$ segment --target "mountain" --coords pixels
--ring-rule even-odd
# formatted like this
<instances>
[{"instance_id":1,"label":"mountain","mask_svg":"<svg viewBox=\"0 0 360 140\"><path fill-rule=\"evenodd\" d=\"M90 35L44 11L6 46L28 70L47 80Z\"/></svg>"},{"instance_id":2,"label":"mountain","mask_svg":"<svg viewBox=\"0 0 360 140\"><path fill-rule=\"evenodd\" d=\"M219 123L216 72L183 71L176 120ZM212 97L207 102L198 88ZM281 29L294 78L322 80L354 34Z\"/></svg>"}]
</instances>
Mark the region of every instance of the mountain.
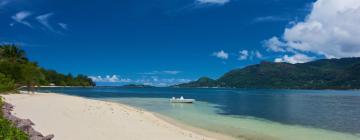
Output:
<instances>
[{"instance_id":1,"label":"mountain","mask_svg":"<svg viewBox=\"0 0 360 140\"><path fill-rule=\"evenodd\" d=\"M181 84L173 86L174 87L216 87L217 85L217 81L207 77L202 77L200 78L196 81L188 82L190 83Z\"/></svg>"},{"instance_id":2,"label":"mountain","mask_svg":"<svg viewBox=\"0 0 360 140\"><path fill-rule=\"evenodd\" d=\"M226 73L218 79L214 80L201 78L197 81L178 85L174 87L219 87L242 88L265 88L288 89L360 89L360 58L343 58L341 59L323 59L301 64L278 63L270 62L261 62L260 64L252 65L240 69L236 69Z\"/></svg>"}]
</instances>

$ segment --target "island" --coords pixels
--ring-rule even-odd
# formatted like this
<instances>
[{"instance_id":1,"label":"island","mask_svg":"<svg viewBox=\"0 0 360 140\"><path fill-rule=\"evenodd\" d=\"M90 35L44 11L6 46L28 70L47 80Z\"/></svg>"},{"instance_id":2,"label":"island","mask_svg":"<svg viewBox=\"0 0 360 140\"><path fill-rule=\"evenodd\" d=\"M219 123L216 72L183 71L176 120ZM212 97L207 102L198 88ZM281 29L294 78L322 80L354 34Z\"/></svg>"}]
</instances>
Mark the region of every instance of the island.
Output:
<instances>
[{"instance_id":1,"label":"island","mask_svg":"<svg viewBox=\"0 0 360 140\"><path fill-rule=\"evenodd\" d=\"M285 89L360 89L360 58L342 58L340 59L323 59L305 63L292 64L286 63L279 63L263 61L260 64L252 65L242 68L229 71L219 78L215 80L207 77L200 78L199 80L173 86L171 87L187 88L214 87L237 88L262 88Z\"/></svg>"},{"instance_id":2,"label":"island","mask_svg":"<svg viewBox=\"0 0 360 140\"><path fill-rule=\"evenodd\" d=\"M121 86L123 88L154 88L155 86L148 85L138 84L130 84Z\"/></svg>"}]
</instances>

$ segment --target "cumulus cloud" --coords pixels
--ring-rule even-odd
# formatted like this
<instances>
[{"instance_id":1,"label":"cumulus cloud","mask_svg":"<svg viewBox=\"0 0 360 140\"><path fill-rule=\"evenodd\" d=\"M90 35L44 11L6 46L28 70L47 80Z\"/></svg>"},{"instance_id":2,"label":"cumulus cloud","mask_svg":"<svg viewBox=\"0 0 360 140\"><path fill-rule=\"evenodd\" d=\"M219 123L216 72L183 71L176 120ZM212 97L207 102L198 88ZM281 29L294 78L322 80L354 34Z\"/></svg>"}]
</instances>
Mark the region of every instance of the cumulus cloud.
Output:
<instances>
[{"instance_id":1,"label":"cumulus cloud","mask_svg":"<svg viewBox=\"0 0 360 140\"><path fill-rule=\"evenodd\" d=\"M156 76L151 76L153 77L148 77L136 80L135 82L134 80L134 83L147 85L163 87L168 86L175 85L183 83L186 83L192 81L191 79L179 78L160 78Z\"/></svg>"},{"instance_id":2,"label":"cumulus cloud","mask_svg":"<svg viewBox=\"0 0 360 140\"><path fill-rule=\"evenodd\" d=\"M274 37L270 38L271 39L265 41L264 44L264 45L267 49L268 51L279 52L285 52L286 43L284 43L281 41L280 41L278 37Z\"/></svg>"},{"instance_id":3,"label":"cumulus cloud","mask_svg":"<svg viewBox=\"0 0 360 140\"><path fill-rule=\"evenodd\" d=\"M104 76L87 76L95 82L99 83L102 85L115 85L134 84L141 84L146 85L157 86L161 87L185 83L192 81L191 79L181 78L161 78L161 75L160 77L155 75L144 76L137 78L127 78L121 77L117 75L108 75Z\"/></svg>"},{"instance_id":4,"label":"cumulus cloud","mask_svg":"<svg viewBox=\"0 0 360 140\"><path fill-rule=\"evenodd\" d=\"M239 51L239 56L238 60L244 60L248 59L249 53L247 50L241 50L243 51Z\"/></svg>"},{"instance_id":5,"label":"cumulus cloud","mask_svg":"<svg viewBox=\"0 0 360 140\"><path fill-rule=\"evenodd\" d=\"M223 5L231 1L229 0L197 0L195 1L199 4L211 4L214 5L212 4L219 5Z\"/></svg>"},{"instance_id":6,"label":"cumulus cloud","mask_svg":"<svg viewBox=\"0 0 360 140\"><path fill-rule=\"evenodd\" d=\"M32 28L32 25L27 21L24 20L33 14L32 13L28 11L21 11L17 13L11 17L15 22L25 25Z\"/></svg>"},{"instance_id":7,"label":"cumulus cloud","mask_svg":"<svg viewBox=\"0 0 360 140\"><path fill-rule=\"evenodd\" d=\"M229 58L229 54L222 50L218 52L214 52L212 55L218 58L223 59L228 59Z\"/></svg>"},{"instance_id":8,"label":"cumulus cloud","mask_svg":"<svg viewBox=\"0 0 360 140\"><path fill-rule=\"evenodd\" d=\"M295 23L292 27L286 28L281 41L276 38L272 38L267 41L267 47L271 50L279 52L282 52L289 49L294 51L311 53L329 58L354 57L360 57L360 39L357 38L360 36L360 4L359 0L317 0L313 5L311 12L304 21Z\"/></svg>"},{"instance_id":9,"label":"cumulus cloud","mask_svg":"<svg viewBox=\"0 0 360 140\"><path fill-rule=\"evenodd\" d=\"M107 75L103 77L101 76L89 76L89 78L93 80L95 82L106 82L113 83L120 82L127 83L132 82L132 80L127 78L120 78L116 75L111 75L113 76Z\"/></svg>"},{"instance_id":10,"label":"cumulus cloud","mask_svg":"<svg viewBox=\"0 0 360 140\"><path fill-rule=\"evenodd\" d=\"M255 58L261 59L262 57L263 59L263 55L257 50L250 50L252 51L246 50L241 50L243 51L239 51L239 55L238 60L246 60L250 59L251 60Z\"/></svg>"},{"instance_id":11,"label":"cumulus cloud","mask_svg":"<svg viewBox=\"0 0 360 140\"><path fill-rule=\"evenodd\" d=\"M315 59L314 57L310 57L306 55L302 54L296 54L292 56L284 55L284 56L280 58L276 58L275 61L276 62L284 62L293 64L300 63L305 63L311 61Z\"/></svg>"}]
</instances>

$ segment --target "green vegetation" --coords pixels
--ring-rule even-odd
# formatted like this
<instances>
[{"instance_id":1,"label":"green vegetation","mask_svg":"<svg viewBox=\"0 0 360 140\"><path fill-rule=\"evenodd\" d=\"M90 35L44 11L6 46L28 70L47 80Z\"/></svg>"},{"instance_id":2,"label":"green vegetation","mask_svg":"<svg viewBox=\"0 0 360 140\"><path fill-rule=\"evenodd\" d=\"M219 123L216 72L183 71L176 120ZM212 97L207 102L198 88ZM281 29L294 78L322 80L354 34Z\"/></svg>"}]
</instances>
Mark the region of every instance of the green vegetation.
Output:
<instances>
[{"instance_id":1,"label":"green vegetation","mask_svg":"<svg viewBox=\"0 0 360 140\"><path fill-rule=\"evenodd\" d=\"M27 140L29 139L27 134L23 132L14 126L11 122L4 118L3 117L2 110L0 110L0 139L3 140ZM3 103L1 96L0 99L0 107L2 107Z\"/></svg>"},{"instance_id":2,"label":"green vegetation","mask_svg":"<svg viewBox=\"0 0 360 140\"><path fill-rule=\"evenodd\" d=\"M25 86L31 91L36 86L45 86L49 85L64 86L95 86L95 83L91 79L84 75L72 76L71 74L65 75L57 72L53 70L47 70L38 66L36 62L30 62L26 56L25 51L19 48L15 45L10 45L6 44L4 45L0 45L0 92L10 91L20 87Z\"/></svg>"},{"instance_id":3,"label":"green vegetation","mask_svg":"<svg viewBox=\"0 0 360 140\"><path fill-rule=\"evenodd\" d=\"M120 87L127 88L154 88L155 86L148 85L136 84L127 84L129 85L124 85Z\"/></svg>"},{"instance_id":4,"label":"green vegetation","mask_svg":"<svg viewBox=\"0 0 360 140\"><path fill-rule=\"evenodd\" d=\"M204 82L204 80L201 80L184 84L177 85L177 87L220 87L243 88L266 88L289 89L360 89L360 58L343 58L341 59L324 59L306 63L300 64L279 63L267 62L263 62L259 64L250 66L240 69L233 70L225 74L217 80Z\"/></svg>"},{"instance_id":5,"label":"green vegetation","mask_svg":"<svg viewBox=\"0 0 360 140\"><path fill-rule=\"evenodd\" d=\"M216 87L217 85L217 84L216 80L211 79L211 78L206 77L202 77L200 78L196 81L194 81L184 84L182 84L174 86L175 87L190 87L188 88L192 87L190 88L201 87Z\"/></svg>"},{"instance_id":6,"label":"green vegetation","mask_svg":"<svg viewBox=\"0 0 360 140\"><path fill-rule=\"evenodd\" d=\"M85 75L78 75L75 77L71 74L64 75L57 72L53 70L49 70L41 69L41 71L44 75L45 77L45 81L41 81L42 85L48 85L52 83L53 84L59 86L95 86L95 83L89 78Z\"/></svg>"},{"instance_id":7,"label":"green vegetation","mask_svg":"<svg viewBox=\"0 0 360 140\"><path fill-rule=\"evenodd\" d=\"M15 88L15 84L14 80L11 79L5 76L4 74L0 73L0 92L10 91L11 90Z\"/></svg>"}]
</instances>

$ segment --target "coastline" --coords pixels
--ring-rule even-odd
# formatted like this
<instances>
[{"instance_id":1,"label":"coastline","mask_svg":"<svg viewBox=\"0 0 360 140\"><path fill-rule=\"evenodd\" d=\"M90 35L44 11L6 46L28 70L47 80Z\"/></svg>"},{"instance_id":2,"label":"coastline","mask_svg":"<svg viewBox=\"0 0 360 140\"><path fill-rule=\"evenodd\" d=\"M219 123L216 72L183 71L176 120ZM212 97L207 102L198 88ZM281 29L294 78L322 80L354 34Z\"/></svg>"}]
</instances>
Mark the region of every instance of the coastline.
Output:
<instances>
[{"instance_id":1,"label":"coastline","mask_svg":"<svg viewBox=\"0 0 360 140\"><path fill-rule=\"evenodd\" d=\"M162 120L171 124L182 129L188 130L189 131L194 132L198 134L213 138L220 140L245 140L247 139L240 138L236 138L226 135L225 135L221 133L211 131L200 128L194 127L180 122L176 120L166 116L156 113L151 112L155 115L155 116Z\"/></svg>"},{"instance_id":2,"label":"coastline","mask_svg":"<svg viewBox=\"0 0 360 140\"><path fill-rule=\"evenodd\" d=\"M221 134L208 131L186 125L156 113L146 111L130 106L122 104L104 101L89 99L75 96L52 93L41 93L37 92L34 94L16 94L2 95L6 101L14 105L14 109L13 114L18 117L26 118L30 118L35 124L34 128L43 133L51 133L55 135L54 140L79 139L79 140L98 139L136 139L159 140L163 139L196 140L213 140L217 139L228 140L236 139Z\"/></svg>"}]
</instances>

